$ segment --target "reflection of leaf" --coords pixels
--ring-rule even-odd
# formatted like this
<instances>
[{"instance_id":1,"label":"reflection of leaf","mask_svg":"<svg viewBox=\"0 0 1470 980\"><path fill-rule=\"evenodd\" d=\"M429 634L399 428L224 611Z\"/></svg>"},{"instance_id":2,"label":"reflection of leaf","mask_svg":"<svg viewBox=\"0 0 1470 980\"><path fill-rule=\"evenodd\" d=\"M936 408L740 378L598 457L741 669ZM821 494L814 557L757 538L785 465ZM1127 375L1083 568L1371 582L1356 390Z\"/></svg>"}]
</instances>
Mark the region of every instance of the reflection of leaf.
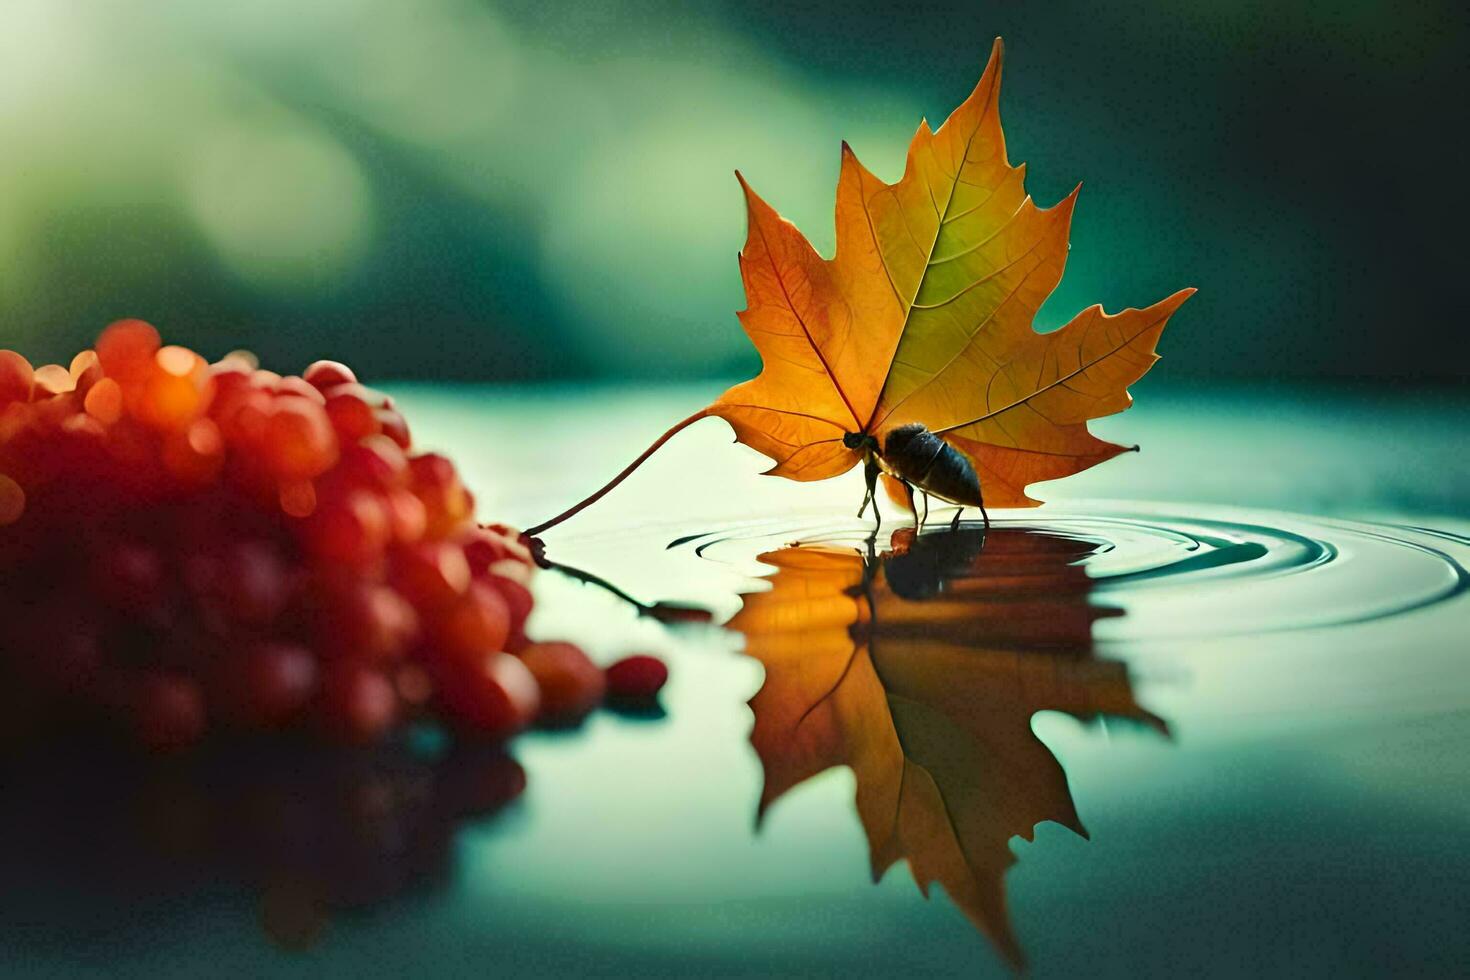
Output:
<instances>
[{"instance_id":1,"label":"reflection of leaf","mask_svg":"<svg viewBox=\"0 0 1470 980\"><path fill-rule=\"evenodd\" d=\"M749 595L730 627L746 634L746 653L764 664L766 681L750 703L756 720L751 739L766 772L760 812L795 785L833 766L850 765L857 778L857 808L869 842L875 879L897 860L907 859L921 890L936 881L1014 963L1022 958L1006 912L1002 875L1014 859L1007 842L1017 833L1030 840L1035 824L1051 819L1085 836L1060 765L1031 730L1030 720L1038 710L1062 710L1084 719L1105 715L1136 719L1163 730L1164 724L1134 701L1124 665L1094 657L1090 630L1095 619L1115 613L1088 603L1089 577L1080 563L1094 548L1087 541L1035 531L995 529L988 534L963 529L914 537L910 530L894 535L895 550L867 563L855 549L792 546L760 557L775 568L770 590Z\"/></svg>"},{"instance_id":2,"label":"reflection of leaf","mask_svg":"<svg viewBox=\"0 0 1470 980\"><path fill-rule=\"evenodd\" d=\"M844 143L837 192L835 257L824 260L798 230L744 184L750 229L739 261L748 303L741 322L764 359L761 375L728 391L706 411L727 419L741 441L776 460L772 474L812 481L844 473L863 457L843 440L844 433L871 434L881 447L888 432L907 423L922 423L972 460L992 506L1035 505L1024 491L1029 483L1070 475L1124 451L1089 434L1086 421L1128 408L1128 389L1157 359L1153 349L1169 317L1193 291L1185 289L1148 308L1107 315L1094 305L1057 332L1036 334L1031 319L1062 277L1075 192L1050 209L1039 209L1023 191L1024 167L1008 163L998 109L1002 51L998 39L989 64L973 93L936 132L923 122L913 139L902 179L889 186L866 170Z\"/></svg>"}]
</instances>

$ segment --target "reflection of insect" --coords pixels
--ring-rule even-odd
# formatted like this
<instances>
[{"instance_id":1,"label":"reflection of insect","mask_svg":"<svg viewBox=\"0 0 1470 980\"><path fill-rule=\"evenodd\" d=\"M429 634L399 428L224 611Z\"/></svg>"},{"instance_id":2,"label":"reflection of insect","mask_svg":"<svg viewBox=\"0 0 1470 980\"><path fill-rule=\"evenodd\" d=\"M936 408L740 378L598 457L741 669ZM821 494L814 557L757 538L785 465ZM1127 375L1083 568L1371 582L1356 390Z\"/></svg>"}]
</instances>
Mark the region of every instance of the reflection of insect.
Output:
<instances>
[{"instance_id":1,"label":"reflection of insect","mask_svg":"<svg viewBox=\"0 0 1470 980\"><path fill-rule=\"evenodd\" d=\"M952 523L957 526L963 507L974 506L980 509L986 527L990 526L978 477L969 459L920 423L911 423L889 431L881 449L875 437L869 434L846 433L843 442L849 449L864 449L866 494L857 516L862 517L871 501L876 519L881 526L875 493L876 480L880 472L888 474L903 486L917 525L923 525L913 497L916 487L924 496L924 520L928 517L928 498L932 496L960 506Z\"/></svg>"}]
</instances>

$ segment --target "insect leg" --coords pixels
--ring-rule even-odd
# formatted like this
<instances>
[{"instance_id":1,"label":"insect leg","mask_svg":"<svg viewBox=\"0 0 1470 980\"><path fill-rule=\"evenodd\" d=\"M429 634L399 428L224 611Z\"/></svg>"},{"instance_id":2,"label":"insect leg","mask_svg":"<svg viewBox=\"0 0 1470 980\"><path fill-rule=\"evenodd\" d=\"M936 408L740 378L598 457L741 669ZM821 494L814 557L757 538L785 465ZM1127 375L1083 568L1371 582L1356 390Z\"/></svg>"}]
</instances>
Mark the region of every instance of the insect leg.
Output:
<instances>
[{"instance_id":1,"label":"insect leg","mask_svg":"<svg viewBox=\"0 0 1470 980\"><path fill-rule=\"evenodd\" d=\"M876 514L876 501L874 496L876 476L876 465L869 455L865 460L864 476L866 483L866 490L857 517L862 519L870 502L874 505Z\"/></svg>"},{"instance_id":2,"label":"insect leg","mask_svg":"<svg viewBox=\"0 0 1470 980\"><path fill-rule=\"evenodd\" d=\"M876 461L870 455L865 462L864 476L866 484L866 489L863 504L858 513L859 518L863 517L869 503L871 503L877 525L881 527L881 516L879 512L876 494L876 484L880 471Z\"/></svg>"},{"instance_id":3,"label":"insect leg","mask_svg":"<svg viewBox=\"0 0 1470 980\"><path fill-rule=\"evenodd\" d=\"M913 516L915 525L916 532L922 528L922 522L920 521L918 509L915 500L914 487L906 480L901 482L906 494L909 507Z\"/></svg>"},{"instance_id":4,"label":"insect leg","mask_svg":"<svg viewBox=\"0 0 1470 980\"><path fill-rule=\"evenodd\" d=\"M983 496L983 491L977 480L977 495L984 525L987 530L990 526L990 520L984 505Z\"/></svg>"},{"instance_id":5,"label":"insect leg","mask_svg":"<svg viewBox=\"0 0 1470 980\"><path fill-rule=\"evenodd\" d=\"M959 525L961 516L963 511L963 507L958 507L951 521L951 530L957 530Z\"/></svg>"},{"instance_id":6,"label":"insect leg","mask_svg":"<svg viewBox=\"0 0 1470 980\"><path fill-rule=\"evenodd\" d=\"M923 498L924 507L923 510L923 515L919 523L920 529L922 529L923 525L928 520L930 497L927 491L921 491Z\"/></svg>"}]
</instances>

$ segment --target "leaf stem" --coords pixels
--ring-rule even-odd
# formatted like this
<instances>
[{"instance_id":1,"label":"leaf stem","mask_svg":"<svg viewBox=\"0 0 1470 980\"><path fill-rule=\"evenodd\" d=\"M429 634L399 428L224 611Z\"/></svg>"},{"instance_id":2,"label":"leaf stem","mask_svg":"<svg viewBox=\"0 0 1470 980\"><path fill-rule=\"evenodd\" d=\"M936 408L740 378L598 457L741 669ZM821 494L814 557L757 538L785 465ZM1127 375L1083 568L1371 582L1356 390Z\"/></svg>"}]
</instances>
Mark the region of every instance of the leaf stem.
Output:
<instances>
[{"instance_id":1,"label":"leaf stem","mask_svg":"<svg viewBox=\"0 0 1470 980\"><path fill-rule=\"evenodd\" d=\"M599 500L622 482L671 438L688 426L708 416L708 409L701 409L668 429L651 445L603 487L573 506L554 517L525 531L526 536L534 537L574 516L581 511Z\"/></svg>"}]
</instances>

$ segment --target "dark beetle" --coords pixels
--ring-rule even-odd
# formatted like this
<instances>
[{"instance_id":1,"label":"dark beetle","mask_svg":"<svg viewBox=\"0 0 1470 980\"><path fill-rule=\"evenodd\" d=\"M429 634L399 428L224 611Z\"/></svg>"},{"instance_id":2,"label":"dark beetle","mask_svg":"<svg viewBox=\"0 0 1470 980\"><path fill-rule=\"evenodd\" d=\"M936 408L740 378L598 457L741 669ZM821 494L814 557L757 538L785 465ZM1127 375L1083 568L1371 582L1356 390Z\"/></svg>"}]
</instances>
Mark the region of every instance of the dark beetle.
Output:
<instances>
[{"instance_id":1,"label":"dark beetle","mask_svg":"<svg viewBox=\"0 0 1470 980\"><path fill-rule=\"evenodd\" d=\"M921 523L914 502L914 488L926 494L926 516L928 495L959 505L979 507L986 527L989 523L978 477L970 461L942 438L920 423L910 423L889 431L881 448L875 438L869 434L846 433L843 442L848 448L864 450L868 490L859 517L865 512L868 502L872 500L877 517L877 505L873 495L877 475L881 470L900 480L908 495L910 508L914 511L916 523Z\"/></svg>"}]
</instances>

